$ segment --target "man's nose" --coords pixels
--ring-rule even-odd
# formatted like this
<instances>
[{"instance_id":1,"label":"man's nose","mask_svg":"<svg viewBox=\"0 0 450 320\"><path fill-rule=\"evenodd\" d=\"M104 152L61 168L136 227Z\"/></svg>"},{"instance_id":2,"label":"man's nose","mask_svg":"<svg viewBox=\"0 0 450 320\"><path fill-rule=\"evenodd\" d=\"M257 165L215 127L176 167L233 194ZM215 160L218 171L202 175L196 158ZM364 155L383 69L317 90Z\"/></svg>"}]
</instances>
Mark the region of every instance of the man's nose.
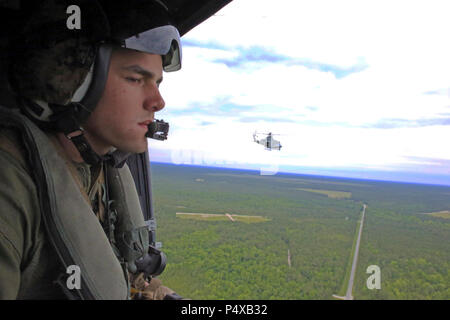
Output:
<instances>
[{"instance_id":1,"label":"man's nose","mask_svg":"<svg viewBox=\"0 0 450 320\"><path fill-rule=\"evenodd\" d=\"M144 102L144 108L148 110L153 112L157 112L161 110L165 107L165 102L157 86L153 87L148 93L147 97Z\"/></svg>"}]
</instances>

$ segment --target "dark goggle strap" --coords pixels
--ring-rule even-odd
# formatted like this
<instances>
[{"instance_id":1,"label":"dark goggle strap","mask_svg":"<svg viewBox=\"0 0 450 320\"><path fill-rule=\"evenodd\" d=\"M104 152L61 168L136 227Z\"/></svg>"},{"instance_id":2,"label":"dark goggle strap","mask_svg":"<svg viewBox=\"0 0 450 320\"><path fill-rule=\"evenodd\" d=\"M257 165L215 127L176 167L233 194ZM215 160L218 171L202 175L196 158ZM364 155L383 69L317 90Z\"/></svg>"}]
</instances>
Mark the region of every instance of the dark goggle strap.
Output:
<instances>
[{"instance_id":1,"label":"dark goggle strap","mask_svg":"<svg viewBox=\"0 0 450 320\"><path fill-rule=\"evenodd\" d=\"M84 135L84 129L79 125L77 120L73 116L74 111L68 111L65 117L60 117L55 121L57 131L62 132L66 137L69 140L74 144L85 162L91 165L96 165L102 162L108 162L112 167L117 168L123 167L130 153L124 152L117 150L104 156L98 155L92 148Z\"/></svg>"}]
</instances>

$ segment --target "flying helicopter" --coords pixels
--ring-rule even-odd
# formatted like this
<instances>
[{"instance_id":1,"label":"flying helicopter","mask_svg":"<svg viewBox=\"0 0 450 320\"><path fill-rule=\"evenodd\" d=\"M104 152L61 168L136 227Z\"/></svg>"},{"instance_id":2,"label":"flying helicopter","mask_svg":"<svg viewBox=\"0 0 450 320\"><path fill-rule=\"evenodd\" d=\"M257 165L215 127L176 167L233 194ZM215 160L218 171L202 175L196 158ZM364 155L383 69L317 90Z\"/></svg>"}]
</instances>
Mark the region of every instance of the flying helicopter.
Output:
<instances>
[{"instance_id":1,"label":"flying helicopter","mask_svg":"<svg viewBox=\"0 0 450 320\"><path fill-rule=\"evenodd\" d=\"M254 132L253 137L254 142L265 146L265 149L270 151L273 150L281 150L282 146L279 141L274 139L273 136L277 135L279 134L272 134L271 132L267 133L260 133ZM266 137L258 140L257 137L259 135L266 135Z\"/></svg>"}]
</instances>

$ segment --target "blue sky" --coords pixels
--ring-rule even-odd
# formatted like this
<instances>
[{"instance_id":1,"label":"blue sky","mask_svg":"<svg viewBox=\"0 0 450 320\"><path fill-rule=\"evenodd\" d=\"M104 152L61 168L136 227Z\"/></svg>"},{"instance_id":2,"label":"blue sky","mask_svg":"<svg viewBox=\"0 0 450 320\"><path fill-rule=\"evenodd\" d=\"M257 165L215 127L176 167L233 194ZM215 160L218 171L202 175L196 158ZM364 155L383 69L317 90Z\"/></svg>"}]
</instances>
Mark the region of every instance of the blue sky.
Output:
<instances>
[{"instance_id":1,"label":"blue sky","mask_svg":"<svg viewBox=\"0 0 450 320\"><path fill-rule=\"evenodd\" d=\"M161 90L167 106L156 116L170 122L171 127L168 141L149 141L151 160L162 162L270 170L274 173L283 171L440 184L450 184L450 150L445 139L450 136L450 45L447 34L450 26L446 1L354 1L234 0L215 15L183 37L183 66L181 71L165 74ZM267 151L252 140L253 131L278 133L283 146L281 151Z\"/></svg>"}]
</instances>

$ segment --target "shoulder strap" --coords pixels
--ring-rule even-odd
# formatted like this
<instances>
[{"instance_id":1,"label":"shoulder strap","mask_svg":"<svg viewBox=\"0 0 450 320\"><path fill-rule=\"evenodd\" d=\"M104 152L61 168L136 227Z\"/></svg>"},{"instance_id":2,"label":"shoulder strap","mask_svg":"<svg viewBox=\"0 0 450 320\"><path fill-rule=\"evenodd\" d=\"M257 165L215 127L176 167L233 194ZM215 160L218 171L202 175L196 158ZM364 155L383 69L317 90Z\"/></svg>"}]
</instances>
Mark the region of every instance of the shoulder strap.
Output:
<instances>
[{"instance_id":1,"label":"shoulder strap","mask_svg":"<svg viewBox=\"0 0 450 320\"><path fill-rule=\"evenodd\" d=\"M63 150L61 145L58 141L56 136L55 135L47 134L48 137L55 147L59 155L64 161L68 168L70 173L74 179L83 197L89 206L91 206L91 201L86 191L83 186L78 173L75 167L67 155Z\"/></svg>"}]
</instances>

